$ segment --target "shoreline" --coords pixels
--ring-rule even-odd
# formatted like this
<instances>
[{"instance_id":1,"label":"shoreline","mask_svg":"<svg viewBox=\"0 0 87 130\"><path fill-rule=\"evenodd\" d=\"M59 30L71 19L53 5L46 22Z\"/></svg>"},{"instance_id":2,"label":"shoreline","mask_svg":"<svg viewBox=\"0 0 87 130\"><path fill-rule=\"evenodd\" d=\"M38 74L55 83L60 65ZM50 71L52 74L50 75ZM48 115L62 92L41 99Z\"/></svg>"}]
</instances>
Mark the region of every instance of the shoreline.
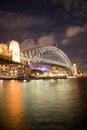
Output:
<instances>
[{"instance_id":1,"label":"shoreline","mask_svg":"<svg viewBox=\"0 0 87 130\"><path fill-rule=\"evenodd\" d=\"M14 78L0 78L0 80L33 80L44 79L42 80L48 79L46 80L51 79L70 79L71 77L69 78L70 77L64 76L60 76L46 77L40 77L28 76L30 77L25 78L27 77ZM83 78L87 78L87 76L82 76L80 77L76 76L78 77L73 77L71 78L77 78L78 79Z\"/></svg>"},{"instance_id":2,"label":"shoreline","mask_svg":"<svg viewBox=\"0 0 87 130\"><path fill-rule=\"evenodd\" d=\"M0 80L27 80L40 79L67 79L67 76L59 76L55 77L57 76L49 77L37 77L31 76L29 77L25 78L27 77L15 78L0 78Z\"/></svg>"}]
</instances>

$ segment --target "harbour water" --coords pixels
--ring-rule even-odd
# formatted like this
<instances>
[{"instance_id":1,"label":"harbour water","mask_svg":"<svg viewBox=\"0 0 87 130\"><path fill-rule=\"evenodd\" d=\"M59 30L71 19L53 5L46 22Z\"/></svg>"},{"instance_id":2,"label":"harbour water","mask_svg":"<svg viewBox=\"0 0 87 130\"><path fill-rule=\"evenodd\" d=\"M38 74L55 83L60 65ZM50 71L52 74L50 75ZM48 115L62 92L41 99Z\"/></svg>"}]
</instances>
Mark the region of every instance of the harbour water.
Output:
<instances>
[{"instance_id":1,"label":"harbour water","mask_svg":"<svg viewBox=\"0 0 87 130\"><path fill-rule=\"evenodd\" d=\"M61 79L37 80L31 80L27 82L26 81L10 80L0 80L0 130L82 130L87 129L87 78L78 78L74 79Z\"/></svg>"}]
</instances>

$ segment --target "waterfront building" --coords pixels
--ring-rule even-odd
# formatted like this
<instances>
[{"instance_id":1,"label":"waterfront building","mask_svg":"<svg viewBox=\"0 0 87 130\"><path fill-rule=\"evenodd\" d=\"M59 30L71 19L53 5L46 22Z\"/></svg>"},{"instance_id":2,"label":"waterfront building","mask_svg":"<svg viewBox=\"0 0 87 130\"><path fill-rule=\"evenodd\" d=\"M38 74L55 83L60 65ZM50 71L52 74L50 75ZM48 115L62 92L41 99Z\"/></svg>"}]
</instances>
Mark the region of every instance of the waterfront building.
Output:
<instances>
[{"instance_id":1,"label":"waterfront building","mask_svg":"<svg viewBox=\"0 0 87 130\"><path fill-rule=\"evenodd\" d=\"M0 68L0 79L19 79L28 78L31 74L31 70L29 64L26 64L22 63L21 65L20 61L21 63L23 59L24 61L24 57L21 58L20 55L20 47L18 42L14 40L10 41L10 43L9 48L7 45L3 44L0 45L0 61L1 59Z\"/></svg>"},{"instance_id":2,"label":"waterfront building","mask_svg":"<svg viewBox=\"0 0 87 130\"><path fill-rule=\"evenodd\" d=\"M22 79L27 78L31 75L31 71L30 67L26 65L26 66L19 64L0 64L0 79Z\"/></svg>"}]
</instances>

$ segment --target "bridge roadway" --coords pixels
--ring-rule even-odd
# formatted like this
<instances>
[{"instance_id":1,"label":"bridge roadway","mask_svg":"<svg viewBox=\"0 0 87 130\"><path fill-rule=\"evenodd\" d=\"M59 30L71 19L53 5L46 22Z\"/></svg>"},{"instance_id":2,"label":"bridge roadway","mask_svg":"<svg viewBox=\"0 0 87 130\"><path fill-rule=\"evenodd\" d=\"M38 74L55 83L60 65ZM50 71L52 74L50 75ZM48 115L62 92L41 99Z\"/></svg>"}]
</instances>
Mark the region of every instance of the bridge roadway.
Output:
<instances>
[{"instance_id":1,"label":"bridge roadway","mask_svg":"<svg viewBox=\"0 0 87 130\"><path fill-rule=\"evenodd\" d=\"M72 64L69 59L64 52L60 49L51 45L47 45L49 46L44 46L33 48L28 48L21 51L21 57L20 55L21 59L21 63L25 64L38 63L43 63L53 65L55 65L67 68L71 70L73 74L73 68Z\"/></svg>"}]
</instances>

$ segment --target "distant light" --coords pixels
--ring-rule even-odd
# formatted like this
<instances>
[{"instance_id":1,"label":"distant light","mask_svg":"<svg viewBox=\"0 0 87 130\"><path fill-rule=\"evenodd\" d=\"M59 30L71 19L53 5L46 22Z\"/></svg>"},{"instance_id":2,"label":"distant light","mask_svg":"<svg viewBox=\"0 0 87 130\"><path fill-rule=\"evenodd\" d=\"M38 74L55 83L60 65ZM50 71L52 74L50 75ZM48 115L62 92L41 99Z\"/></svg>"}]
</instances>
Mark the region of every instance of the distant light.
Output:
<instances>
[{"instance_id":1,"label":"distant light","mask_svg":"<svg viewBox=\"0 0 87 130\"><path fill-rule=\"evenodd\" d=\"M50 67L50 66L43 64L30 64L30 67L33 69L39 70L44 72L45 71L49 71Z\"/></svg>"},{"instance_id":2,"label":"distant light","mask_svg":"<svg viewBox=\"0 0 87 130\"><path fill-rule=\"evenodd\" d=\"M44 67L40 69L42 70L40 71L46 71L50 70L46 67Z\"/></svg>"},{"instance_id":3,"label":"distant light","mask_svg":"<svg viewBox=\"0 0 87 130\"><path fill-rule=\"evenodd\" d=\"M0 81L3 82L2 78Z\"/></svg>"},{"instance_id":4,"label":"distant light","mask_svg":"<svg viewBox=\"0 0 87 130\"><path fill-rule=\"evenodd\" d=\"M23 82L26 82L26 80L23 80Z\"/></svg>"},{"instance_id":5,"label":"distant light","mask_svg":"<svg viewBox=\"0 0 87 130\"><path fill-rule=\"evenodd\" d=\"M14 82L14 80L11 81Z\"/></svg>"}]
</instances>

